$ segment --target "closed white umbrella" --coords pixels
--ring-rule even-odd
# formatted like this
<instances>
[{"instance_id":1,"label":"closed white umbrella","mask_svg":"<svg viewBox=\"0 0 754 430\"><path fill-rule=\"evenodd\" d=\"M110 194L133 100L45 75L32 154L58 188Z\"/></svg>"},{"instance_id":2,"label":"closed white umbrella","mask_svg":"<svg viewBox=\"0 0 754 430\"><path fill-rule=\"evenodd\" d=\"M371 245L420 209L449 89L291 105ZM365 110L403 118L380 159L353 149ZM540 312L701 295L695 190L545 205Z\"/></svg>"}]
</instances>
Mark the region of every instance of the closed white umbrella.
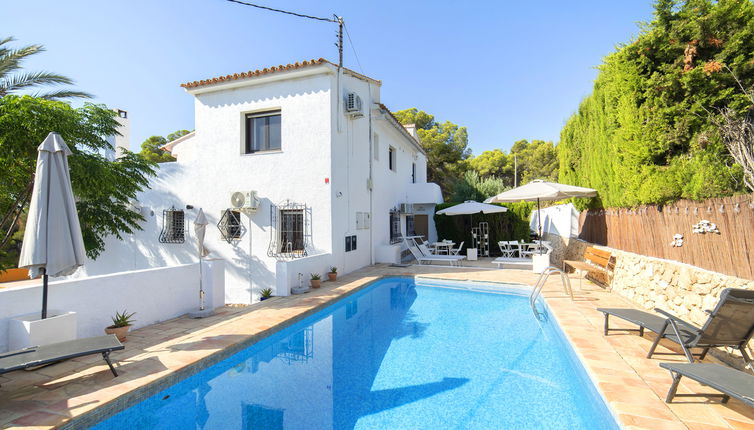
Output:
<instances>
[{"instance_id":1,"label":"closed white umbrella","mask_svg":"<svg viewBox=\"0 0 754 430\"><path fill-rule=\"evenodd\" d=\"M208 255L209 251L205 248L204 243L206 228L208 222L204 214L202 209L200 209L194 222L194 229L197 240L198 251L200 258Z\"/></svg>"},{"instance_id":2,"label":"closed white umbrella","mask_svg":"<svg viewBox=\"0 0 754 430\"><path fill-rule=\"evenodd\" d=\"M474 201L466 201L466 202L446 208L437 212L437 214L442 214L451 216L458 215L468 215L480 213L485 213L483 214L506 212L508 208L500 206L482 203Z\"/></svg>"},{"instance_id":3,"label":"closed white umbrella","mask_svg":"<svg viewBox=\"0 0 754 430\"><path fill-rule=\"evenodd\" d=\"M19 267L29 269L30 279L43 274L42 320L47 317L48 276L65 276L74 273L77 268L85 263L85 249L70 180L69 168L67 158L72 153L58 133L51 132L39 146L34 186L29 209L19 262Z\"/></svg>"},{"instance_id":4,"label":"closed white umbrella","mask_svg":"<svg viewBox=\"0 0 754 430\"><path fill-rule=\"evenodd\" d=\"M204 304L205 295L202 282L202 257L208 255L209 251L204 246L204 241L206 229L208 222L204 214L202 209L200 209L194 222L194 229L197 240L199 259L199 272L200 276L199 279L200 289L199 293L200 297L200 311L203 311L205 307Z\"/></svg>"},{"instance_id":5,"label":"closed white umbrella","mask_svg":"<svg viewBox=\"0 0 754 430\"><path fill-rule=\"evenodd\" d=\"M593 197L597 195L597 191L590 188L581 187L544 181L537 179L527 184L504 192L485 200L485 203L496 203L526 201L537 201L538 232L541 240L542 234L542 229L539 215L540 205L540 200L545 201L553 201L576 197Z\"/></svg>"}]
</instances>

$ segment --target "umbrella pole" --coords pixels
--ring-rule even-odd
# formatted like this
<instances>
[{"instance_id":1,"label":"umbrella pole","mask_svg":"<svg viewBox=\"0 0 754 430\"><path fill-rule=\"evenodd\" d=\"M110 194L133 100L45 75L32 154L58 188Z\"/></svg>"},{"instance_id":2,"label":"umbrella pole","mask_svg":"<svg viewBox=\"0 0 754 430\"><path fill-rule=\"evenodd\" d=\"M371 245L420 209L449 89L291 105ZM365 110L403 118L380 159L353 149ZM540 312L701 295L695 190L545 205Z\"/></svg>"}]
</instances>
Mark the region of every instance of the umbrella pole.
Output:
<instances>
[{"instance_id":1,"label":"umbrella pole","mask_svg":"<svg viewBox=\"0 0 754 430\"><path fill-rule=\"evenodd\" d=\"M198 310L202 311L205 309L205 305L204 301L205 297L205 294L203 290L203 281L202 266L202 264L203 266L201 254L199 257L199 274L200 274L199 278L200 292L199 290L200 302L200 309Z\"/></svg>"},{"instance_id":2,"label":"umbrella pole","mask_svg":"<svg viewBox=\"0 0 754 430\"><path fill-rule=\"evenodd\" d=\"M541 217L540 204L540 200L541 199L537 198L537 212L538 228L539 242L540 240L539 247L540 255L544 254L543 253L543 248L542 243L543 239L542 234Z\"/></svg>"},{"instance_id":3,"label":"umbrella pole","mask_svg":"<svg viewBox=\"0 0 754 430\"><path fill-rule=\"evenodd\" d=\"M41 269L43 276L43 281L42 304L42 308L41 319L47 319L47 309L48 287L48 276L46 272L46 267Z\"/></svg>"}]
</instances>

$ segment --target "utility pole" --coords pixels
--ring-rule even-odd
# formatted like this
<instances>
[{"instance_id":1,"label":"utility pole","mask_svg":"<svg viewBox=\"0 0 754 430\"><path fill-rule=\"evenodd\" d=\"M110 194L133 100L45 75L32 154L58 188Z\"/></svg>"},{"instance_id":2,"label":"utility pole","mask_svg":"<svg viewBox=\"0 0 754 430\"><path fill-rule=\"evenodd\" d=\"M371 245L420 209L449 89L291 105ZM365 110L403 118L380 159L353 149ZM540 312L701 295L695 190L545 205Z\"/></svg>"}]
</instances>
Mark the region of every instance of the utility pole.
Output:
<instances>
[{"instance_id":1,"label":"utility pole","mask_svg":"<svg viewBox=\"0 0 754 430\"><path fill-rule=\"evenodd\" d=\"M338 34L338 40L337 45L339 53L339 60L338 67L341 68L343 67L343 30L344 22L343 18L336 15L334 16L337 21L339 27Z\"/></svg>"},{"instance_id":2,"label":"utility pole","mask_svg":"<svg viewBox=\"0 0 754 430\"><path fill-rule=\"evenodd\" d=\"M518 155L514 154L514 188L517 187L517 156Z\"/></svg>"}]
</instances>

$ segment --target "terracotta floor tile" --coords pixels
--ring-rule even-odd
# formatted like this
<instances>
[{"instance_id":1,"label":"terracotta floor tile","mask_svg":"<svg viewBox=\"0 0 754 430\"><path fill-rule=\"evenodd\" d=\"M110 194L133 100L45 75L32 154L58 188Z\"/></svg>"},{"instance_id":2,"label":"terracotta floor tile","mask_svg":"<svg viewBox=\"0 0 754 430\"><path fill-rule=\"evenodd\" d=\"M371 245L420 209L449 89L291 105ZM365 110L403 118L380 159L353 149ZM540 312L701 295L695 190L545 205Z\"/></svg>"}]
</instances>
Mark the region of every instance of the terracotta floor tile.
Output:
<instances>
[{"instance_id":1,"label":"terracotta floor tile","mask_svg":"<svg viewBox=\"0 0 754 430\"><path fill-rule=\"evenodd\" d=\"M625 425L633 426L644 429L663 430L684 430L688 428L685 425L679 421L673 421L626 414L620 414L619 417Z\"/></svg>"}]
</instances>

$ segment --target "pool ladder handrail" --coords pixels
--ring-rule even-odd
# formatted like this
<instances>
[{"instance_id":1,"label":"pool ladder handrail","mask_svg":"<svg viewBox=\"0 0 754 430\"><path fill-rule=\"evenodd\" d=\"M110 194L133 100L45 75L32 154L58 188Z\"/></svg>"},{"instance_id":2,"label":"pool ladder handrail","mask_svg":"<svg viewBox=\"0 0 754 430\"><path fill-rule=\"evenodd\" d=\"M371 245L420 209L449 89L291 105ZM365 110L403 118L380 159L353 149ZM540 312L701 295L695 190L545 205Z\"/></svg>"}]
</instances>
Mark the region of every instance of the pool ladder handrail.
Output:
<instances>
[{"instance_id":1,"label":"pool ladder handrail","mask_svg":"<svg viewBox=\"0 0 754 430\"><path fill-rule=\"evenodd\" d=\"M538 314L535 305L536 299L540 294L547 280L551 274L558 273L560 274L562 284L566 293L570 296L571 300L574 300L570 279L564 271L554 266L550 266L543 270L535 284L534 288L530 297L530 305L535 313Z\"/></svg>"}]
</instances>

